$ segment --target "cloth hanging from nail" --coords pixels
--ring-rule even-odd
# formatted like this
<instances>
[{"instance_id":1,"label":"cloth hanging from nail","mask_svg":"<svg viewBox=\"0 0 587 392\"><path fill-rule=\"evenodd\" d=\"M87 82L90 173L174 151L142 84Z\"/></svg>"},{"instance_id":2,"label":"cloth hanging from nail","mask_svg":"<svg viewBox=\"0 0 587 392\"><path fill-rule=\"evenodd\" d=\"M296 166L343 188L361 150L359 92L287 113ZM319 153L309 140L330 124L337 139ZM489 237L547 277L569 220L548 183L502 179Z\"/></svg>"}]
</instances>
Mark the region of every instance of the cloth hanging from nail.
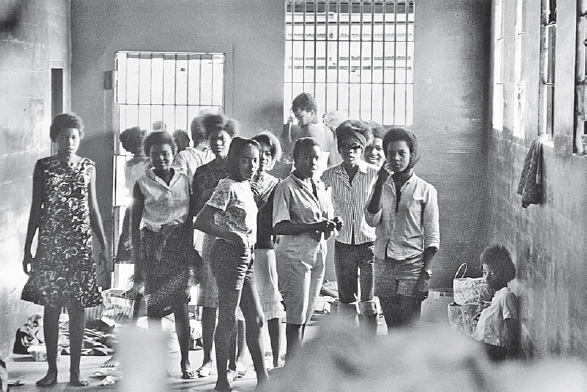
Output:
<instances>
[{"instance_id":1,"label":"cloth hanging from nail","mask_svg":"<svg viewBox=\"0 0 587 392\"><path fill-rule=\"evenodd\" d=\"M531 204L541 204L544 200L544 178L543 155L543 143L546 139L546 135L542 135L532 142L525 158L524 165L518 187L517 191L522 197L522 207L526 208Z\"/></svg>"}]
</instances>

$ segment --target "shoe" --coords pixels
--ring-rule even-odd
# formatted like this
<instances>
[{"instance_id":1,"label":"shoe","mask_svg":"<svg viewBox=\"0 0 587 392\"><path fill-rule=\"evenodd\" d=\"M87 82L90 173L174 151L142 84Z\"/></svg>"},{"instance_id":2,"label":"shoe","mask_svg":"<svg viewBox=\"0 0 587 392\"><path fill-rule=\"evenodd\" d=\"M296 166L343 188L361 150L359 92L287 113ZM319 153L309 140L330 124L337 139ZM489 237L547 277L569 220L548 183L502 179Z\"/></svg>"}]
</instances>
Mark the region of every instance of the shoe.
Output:
<instances>
[{"instance_id":1,"label":"shoe","mask_svg":"<svg viewBox=\"0 0 587 392\"><path fill-rule=\"evenodd\" d=\"M227 378L229 383L234 381L238 379L239 376L237 371L235 370L227 369Z\"/></svg>"},{"instance_id":2,"label":"shoe","mask_svg":"<svg viewBox=\"0 0 587 392\"><path fill-rule=\"evenodd\" d=\"M239 378L243 378L246 374L247 372L247 368L246 365L243 364L243 367L239 367L237 362L236 370L238 379Z\"/></svg>"},{"instance_id":3,"label":"shoe","mask_svg":"<svg viewBox=\"0 0 587 392\"><path fill-rule=\"evenodd\" d=\"M204 364L196 370L198 377L207 377L213 374L213 370L214 366L212 361L210 361Z\"/></svg>"}]
</instances>

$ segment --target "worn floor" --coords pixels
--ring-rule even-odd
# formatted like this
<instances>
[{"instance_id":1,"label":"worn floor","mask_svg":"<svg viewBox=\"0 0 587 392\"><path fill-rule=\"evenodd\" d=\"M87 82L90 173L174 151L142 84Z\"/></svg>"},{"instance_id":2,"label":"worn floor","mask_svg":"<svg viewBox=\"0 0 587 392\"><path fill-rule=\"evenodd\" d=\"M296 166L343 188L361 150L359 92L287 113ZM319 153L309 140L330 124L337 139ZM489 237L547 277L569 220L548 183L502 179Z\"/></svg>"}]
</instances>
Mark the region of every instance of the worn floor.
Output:
<instances>
[{"instance_id":1,"label":"worn floor","mask_svg":"<svg viewBox=\"0 0 587 392\"><path fill-rule=\"evenodd\" d=\"M139 391L139 389L126 388L122 380L118 380L115 384L103 386L99 385L105 376L98 377L93 374L97 371L104 370L100 366L109 358L101 356L82 356L81 367L82 377L90 381L90 385L86 387L70 387L67 382L69 377L69 356L61 356L58 365L59 375L57 384L47 388L36 387L35 382L46 374L47 366L46 362L35 362L30 355L12 355L7 362L7 367L9 374L9 381L13 382L19 380L23 385L10 387L10 392L53 391L83 391L87 392L102 391ZM166 368L167 374L164 378L165 391L212 391L216 381L216 375L192 380L181 380L179 368L179 353L175 352L166 353L167 364ZM423 303L422 320L429 322L446 322L446 302L441 298L431 298ZM245 376L233 382L233 388L238 391L245 392L254 391L256 384L255 374L249 357L248 360L248 370ZM305 340L310 340L317 332L321 317L330 317L326 315L321 315L307 326ZM203 350L192 350L190 354L190 361L194 370L202 363ZM384 321L381 317L379 328L379 334L385 334ZM264 331L266 352L269 348L268 333ZM266 364L270 367L271 361L268 357ZM281 351L285 353L285 341ZM281 324L284 329L285 324ZM140 359L146 361L150 359Z\"/></svg>"}]
</instances>

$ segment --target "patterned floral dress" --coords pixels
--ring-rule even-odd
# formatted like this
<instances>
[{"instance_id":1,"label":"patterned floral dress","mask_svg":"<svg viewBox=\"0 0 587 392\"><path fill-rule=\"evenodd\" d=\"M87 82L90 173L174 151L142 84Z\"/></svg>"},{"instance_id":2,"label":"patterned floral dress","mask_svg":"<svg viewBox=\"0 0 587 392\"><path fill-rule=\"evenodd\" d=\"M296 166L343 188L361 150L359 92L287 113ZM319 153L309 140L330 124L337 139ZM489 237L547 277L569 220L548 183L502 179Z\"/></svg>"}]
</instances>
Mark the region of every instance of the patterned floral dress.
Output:
<instances>
[{"instance_id":1,"label":"patterned floral dress","mask_svg":"<svg viewBox=\"0 0 587 392\"><path fill-rule=\"evenodd\" d=\"M33 264L33 271L23 290L22 299L49 307L72 306L92 307L102 303L102 298L97 286L95 265L92 260L92 234L90 222L89 187L92 172L95 168L94 162L84 157L73 166L60 161L53 156L38 160L35 169L35 176L39 176L42 183L42 205L38 236L37 252Z\"/></svg>"}]
</instances>

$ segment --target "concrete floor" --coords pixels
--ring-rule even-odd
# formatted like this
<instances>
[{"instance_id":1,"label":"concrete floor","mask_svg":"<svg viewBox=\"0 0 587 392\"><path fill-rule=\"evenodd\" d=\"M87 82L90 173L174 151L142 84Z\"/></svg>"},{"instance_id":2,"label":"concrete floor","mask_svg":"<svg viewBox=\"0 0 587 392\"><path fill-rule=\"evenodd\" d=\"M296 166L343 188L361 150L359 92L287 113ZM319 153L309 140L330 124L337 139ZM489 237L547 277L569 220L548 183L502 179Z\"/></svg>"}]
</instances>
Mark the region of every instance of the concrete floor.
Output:
<instances>
[{"instance_id":1,"label":"concrete floor","mask_svg":"<svg viewBox=\"0 0 587 392\"><path fill-rule=\"evenodd\" d=\"M68 386L69 370L69 356L61 356L58 366L59 373L58 382L55 386L48 388L40 388L35 385L36 381L45 375L47 368L46 362L34 362L30 355L13 355L7 359L7 367L9 374L9 381L20 380L23 385L10 387L10 392L49 391L113 391L122 390L129 392L137 389L121 389L125 386L120 380L112 385L104 386L98 385L105 377L94 377L94 372L102 370L101 365L110 357L96 356L83 356L81 362L81 377L91 382L89 386L81 388ZM166 354L166 364L165 390L172 391L212 391L216 381L216 375L192 380L182 380L179 368L179 353L175 351ZM452 298L438 297L432 293L431 297L423 303L422 314L422 320L430 323L447 323L446 306ZM235 381L232 386L237 390L244 392L254 391L256 384L255 374L249 356L248 361L248 370L245 376ZM309 340L317 334L320 319L329 316L317 315L315 320L310 322L306 330L305 341ZM194 370L201 364L203 356L202 349L190 351L190 361ZM380 318L378 334L386 334L384 319ZM265 350L269 351L269 338L266 330L264 330ZM266 362L268 368L272 366L270 356ZM282 352L285 353L285 337L282 342ZM286 324L282 324L283 329Z\"/></svg>"}]
</instances>

